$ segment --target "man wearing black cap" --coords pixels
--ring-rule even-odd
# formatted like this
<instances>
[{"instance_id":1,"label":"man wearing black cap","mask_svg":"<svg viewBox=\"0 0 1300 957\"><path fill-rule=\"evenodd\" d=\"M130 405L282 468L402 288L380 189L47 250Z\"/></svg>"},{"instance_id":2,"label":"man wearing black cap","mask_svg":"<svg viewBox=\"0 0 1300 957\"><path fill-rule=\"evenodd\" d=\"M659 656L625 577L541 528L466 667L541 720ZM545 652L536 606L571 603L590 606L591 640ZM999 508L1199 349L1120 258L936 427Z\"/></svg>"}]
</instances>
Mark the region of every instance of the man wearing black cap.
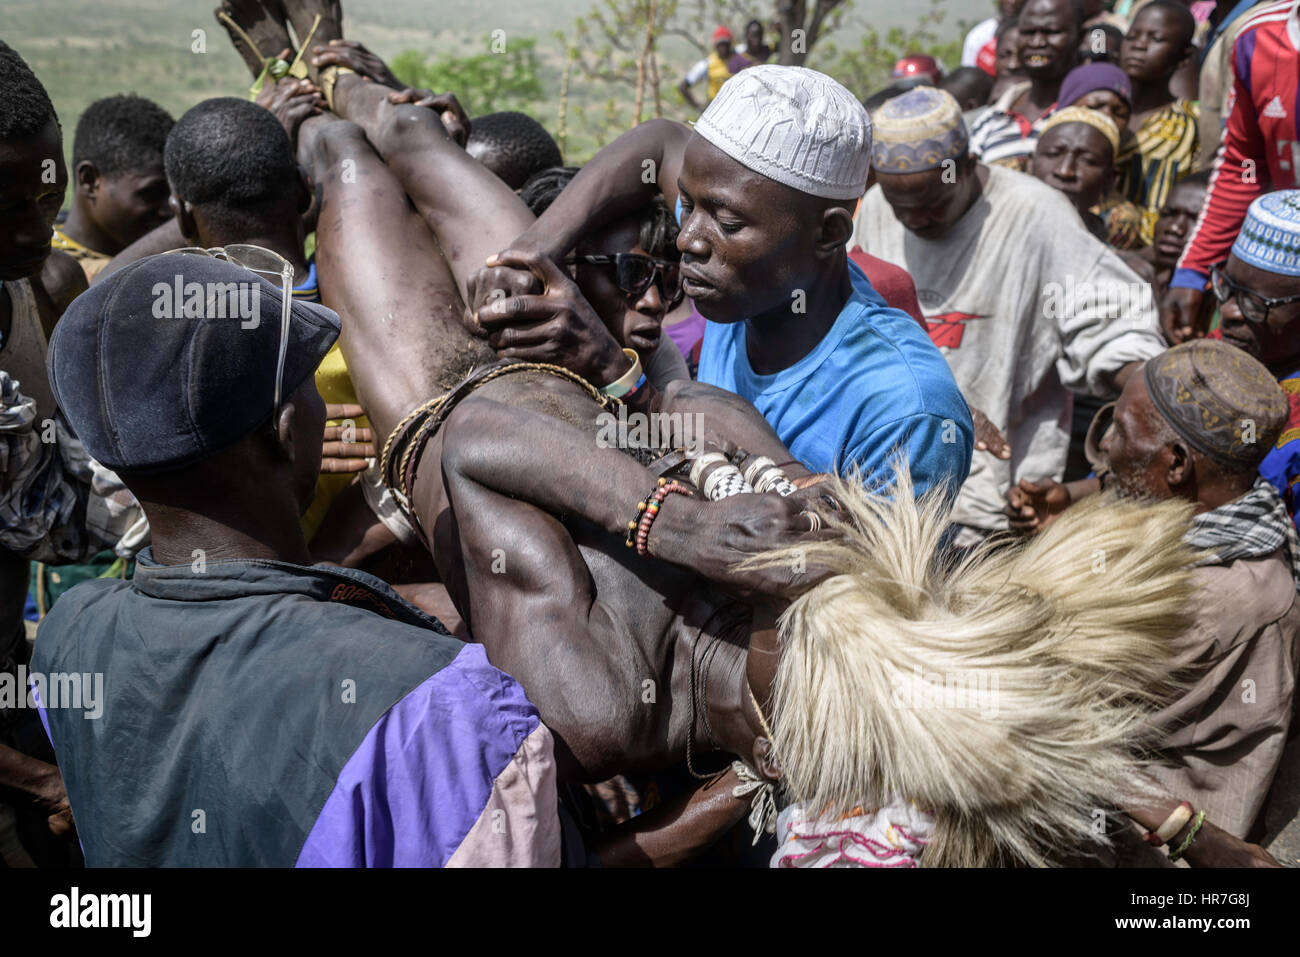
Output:
<instances>
[{"instance_id":1,"label":"man wearing black cap","mask_svg":"<svg viewBox=\"0 0 1300 957\"><path fill-rule=\"evenodd\" d=\"M76 300L52 337L47 370L57 400L93 455L119 472L143 505L154 535L131 581L91 581L68 592L44 621L32 670L104 674L102 715L67 707L44 710L89 865L362 865L559 864L559 836L551 736L517 682L488 664L480 646L464 645L371 575L312 564L298 519L311 499L319 466L325 410L311 376L340 331L334 312L290 297L252 272L208 256L164 254L131 265ZM229 254L252 263L255 247L238 247Z\"/></svg>"}]
</instances>

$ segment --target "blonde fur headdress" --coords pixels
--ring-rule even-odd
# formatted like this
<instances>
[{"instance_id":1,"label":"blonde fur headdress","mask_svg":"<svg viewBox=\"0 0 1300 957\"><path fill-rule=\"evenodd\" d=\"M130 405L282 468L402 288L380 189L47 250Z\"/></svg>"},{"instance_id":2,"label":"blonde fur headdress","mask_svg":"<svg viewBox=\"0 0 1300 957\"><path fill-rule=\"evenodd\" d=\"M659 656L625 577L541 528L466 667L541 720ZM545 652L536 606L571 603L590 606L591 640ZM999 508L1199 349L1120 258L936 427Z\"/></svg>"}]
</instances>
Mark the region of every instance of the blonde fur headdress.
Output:
<instances>
[{"instance_id":1,"label":"blonde fur headdress","mask_svg":"<svg viewBox=\"0 0 1300 957\"><path fill-rule=\"evenodd\" d=\"M1145 719L1177 689L1171 678L1171 641L1188 625L1191 550L1182 542L1191 509L1180 503L1141 503L1098 495L1073 507L1030 543L1000 550L982 549L954 566L940 561L947 514L940 492L916 501L904 466L891 499L868 495L859 482L839 483L832 489L846 509L837 523L845 539L762 556L762 564L798 560L831 568L834 575L792 603L780 621L782 652L774 689L772 731L790 795L805 807L842 815L900 797L936 814L934 839L921 858L924 866L1046 865L1090 842L1105 842L1097 826L1115 802L1141 794L1138 753L1152 731Z\"/></svg>"}]
</instances>

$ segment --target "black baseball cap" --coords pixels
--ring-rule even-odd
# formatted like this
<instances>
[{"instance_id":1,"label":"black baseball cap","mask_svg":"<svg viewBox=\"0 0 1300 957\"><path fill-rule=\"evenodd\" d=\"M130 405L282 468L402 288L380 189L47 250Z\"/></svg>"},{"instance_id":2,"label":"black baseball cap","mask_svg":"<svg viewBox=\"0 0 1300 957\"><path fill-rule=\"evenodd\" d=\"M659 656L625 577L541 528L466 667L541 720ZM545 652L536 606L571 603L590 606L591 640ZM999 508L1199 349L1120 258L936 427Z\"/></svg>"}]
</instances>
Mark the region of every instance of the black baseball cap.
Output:
<instances>
[{"instance_id":1,"label":"black baseball cap","mask_svg":"<svg viewBox=\"0 0 1300 957\"><path fill-rule=\"evenodd\" d=\"M281 324L282 288L258 274L222 260L200 255L159 254L130 265L78 296L60 319L48 344L47 371L57 403L92 457L110 469L131 472L160 471L187 465L238 441L272 418ZM321 305L294 300L290 317L282 396L290 396L316 369L340 332L339 315Z\"/></svg>"}]
</instances>

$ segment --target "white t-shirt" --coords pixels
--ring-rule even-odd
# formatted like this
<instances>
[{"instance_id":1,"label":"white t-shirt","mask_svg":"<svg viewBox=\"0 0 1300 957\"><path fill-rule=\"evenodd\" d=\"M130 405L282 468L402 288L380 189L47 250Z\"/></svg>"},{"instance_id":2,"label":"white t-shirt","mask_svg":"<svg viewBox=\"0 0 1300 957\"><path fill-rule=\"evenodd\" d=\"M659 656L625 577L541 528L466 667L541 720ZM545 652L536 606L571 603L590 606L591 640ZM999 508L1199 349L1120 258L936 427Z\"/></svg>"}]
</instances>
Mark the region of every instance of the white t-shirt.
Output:
<instances>
[{"instance_id":1,"label":"white t-shirt","mask_svg":"<svg viewBox=\"0 0 1300 957\"><path fill-rule=\"evenodd\" d=\"M940 238L928 241L911 233L897 220L878 186L866 193L857 216L853 240L874 255L900 266L911 273L932 340L940 347L968 404L981 409L1012 445L1010 461L977 451L954 508L953 521L988 531L1005 528L1005 493L1014 479L1062 478L1070 439L1072 390L1104 398L1112 390L1114 374L1130 361L1149 359L1165 349L1149 284L1142 281L1113 251L1090 234L1065 196L1031 176L1000 167L991 167L983 196Z\"/></svg>"},{"instance_id":2,"label":"white t-shirt","mask_svg":"<svg viewBox=\"0 0 1300 957\"><path fill-rule=\"evenodd\" d=\"M976 67L979 52L987 43L995 38L998 22L997 18L990 18L975 25L967 34L963 44L961 62L962 67Z\"/></svg>"}]
</instances>

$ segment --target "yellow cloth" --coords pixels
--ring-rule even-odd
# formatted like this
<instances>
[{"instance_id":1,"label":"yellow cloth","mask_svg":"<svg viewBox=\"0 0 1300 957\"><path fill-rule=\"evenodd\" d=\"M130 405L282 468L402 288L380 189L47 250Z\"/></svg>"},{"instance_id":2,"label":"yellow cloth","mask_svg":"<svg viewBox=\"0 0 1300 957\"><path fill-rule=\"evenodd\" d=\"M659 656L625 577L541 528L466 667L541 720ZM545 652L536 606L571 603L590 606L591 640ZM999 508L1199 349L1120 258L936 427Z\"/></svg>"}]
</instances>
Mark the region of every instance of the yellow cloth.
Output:
<instances>
[{"instance_id":1,"label":"yellow cloth","mask_svg":"<svg viewBox=\"0 0 1300 957\"><path fill-rule=\"evenodd\" d=\"M53 229L52 248L68 253L80 264L88 282L92 280L110 260L110 256L97 252L66 236L58 224Z\"/></svg>"},{"instance_id":2,"label":"yellow cloth","mask_svg":"<svg viewBox=\"0 0 1300 957\"><path fill-rule=\"evenodd\" d=\"M722 86L732 75L728 62L720 58L714 50L707 58L708 66L708 93L710 101L715 98Z\"/></svg>"},{"instance_id":3,"label":"yellow cloth","mask_svg":"<svg viewBox=\"0 0 1300 957\"><path fill-rule=\"evenodd\" d=\"M1120 174L1117 188L1122 195L1142 209L1141 240L1145 246L1153 242L1155 222L1174 185L1194 171L1197 153L1199 109L1196 102L1180 99L1148 117L1131 141L1123 148L1116 164Z\"/></svg>"},{"instance_id":4,"label":"yellow cloth","mask_svg":"<svg viewBox=\"0 0 1300 957\"><path fill-rule=\"evenodd\" d=\"M327 404L357 404L355 389L351 381L343 355L336 342L329 350L315 373L315 383L320 394ZM356 478L354 473L324 474L319 476L315 496L301 523L306 538L309 542L318 530L335 498ZM369 423L365 417L354 419L357 428L369 428ZM341 425L341 420L330 420L329 425Z\"/></svg>"}]
</instances>

